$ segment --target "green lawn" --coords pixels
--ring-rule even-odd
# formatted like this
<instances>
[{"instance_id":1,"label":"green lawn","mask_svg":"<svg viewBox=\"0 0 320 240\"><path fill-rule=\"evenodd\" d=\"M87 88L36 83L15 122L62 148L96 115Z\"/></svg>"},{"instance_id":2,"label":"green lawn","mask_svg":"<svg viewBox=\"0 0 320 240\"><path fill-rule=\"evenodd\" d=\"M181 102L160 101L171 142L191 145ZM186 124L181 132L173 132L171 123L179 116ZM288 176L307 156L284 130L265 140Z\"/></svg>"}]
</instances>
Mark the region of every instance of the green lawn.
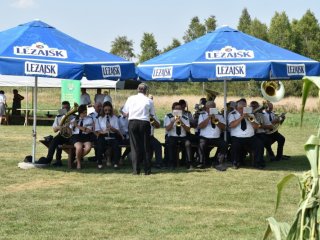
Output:
<instances>
[{"instance_id":1,"label":"green lawn","mask_svg":"<svg viewBox=\"0 0 320 240\"><path fill-rule=\"evenodd\" d=\"M22 170L17 167L18 162L22 161L26 155L31 155L32 127L14 126L0 126L0 143L1 147L0 168L0 239L162 239L246 239L261 239L267 225L265 219L270 216L274 216L281 221L291 221L298 206L299 196L297 185L294 181L285 189L280 210L276 215L274 211L277 182L290 172L300 172L310 168L302 148L311 133L316 133L317 113L306 114L303 128L299 127L299 115L288 113L286 121L280 130L286 137L285 154L291 156L291 160L268 163L266 170L256 170L251 168L229 169L225 172L219 172L213 169L189 172L182 168L175 172L168 172L161 170L154 170L151 176L132 176L130 165L118 171L110 169L99 171L92 164L86 163L82 171L68 170L65 166L61 168L34 169ZM38 139L51 134L51 127L38 127ZM37 157L46 155L45 147L38 145ZM164 129L155 131L162 142Z\"/></svg>"}]
</instances>

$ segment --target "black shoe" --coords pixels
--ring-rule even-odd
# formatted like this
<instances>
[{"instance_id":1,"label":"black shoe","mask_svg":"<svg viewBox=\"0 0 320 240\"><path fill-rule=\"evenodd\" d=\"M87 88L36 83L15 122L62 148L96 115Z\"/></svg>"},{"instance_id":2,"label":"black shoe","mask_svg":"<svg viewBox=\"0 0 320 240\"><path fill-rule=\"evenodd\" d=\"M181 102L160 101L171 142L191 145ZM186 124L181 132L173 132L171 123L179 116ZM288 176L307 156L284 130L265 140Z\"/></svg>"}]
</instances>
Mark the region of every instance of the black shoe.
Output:
<instances>
[{"instance_id":1,"label":"black shoe","mask_svg":"<svg viewBox=\"0 0 320 240\"><path fill-rule=\"evenodd\" d=\"M285 155L283 155L281 159L284 160L288 160L292 157Z\"/></svg>"},{"instance_id":2,"label":"black shoe","mask_svg":"<svg viewBox=\"0 0 320 240\"><path fill-rule=\"evenodd\" d=\"M232 166L233 169L239 169L239 164L238 163L234 163Z\"/></svg>"},{"instance_id":3,"label":"black shoe","mask_svg":"<svg viewBox=\"0 0 320 240\"><path fill-rule=\"evenodd\" d=\"M273 156L274 157L270 157L270 160L271 162L276 161L280 161L280 159Z\"/></svg>"},{"instance_id":4,"label":"black shoe","mask_svg":"<svg viewBox=\"0 0 320 240\"><path fill-rule=\"evenodd\" d=\"M151 174L151 170L147 170L149 171L145 171L144 175L150 175Z\"/></svg>"},{"instance_id":5,"label":"black shoe","mask_svg":"<svg viewBox=\"0 0 320 240\"><path fill-rule=\"evenodd\" d=\"M196 168L203 169L205 168L205 165L201 163L197 165Z\"/></svg>"},{"instance_id":6,"label":"black shoe","mask_svg":"<svg viewBox=\"0 0 320 240\"><path fill-rule=\"evenodd\" d=\"M63 166L62 162L61 161L57 161L53 163L52 166L56 167L60 167Z\"/></svg>"}]
</instances>

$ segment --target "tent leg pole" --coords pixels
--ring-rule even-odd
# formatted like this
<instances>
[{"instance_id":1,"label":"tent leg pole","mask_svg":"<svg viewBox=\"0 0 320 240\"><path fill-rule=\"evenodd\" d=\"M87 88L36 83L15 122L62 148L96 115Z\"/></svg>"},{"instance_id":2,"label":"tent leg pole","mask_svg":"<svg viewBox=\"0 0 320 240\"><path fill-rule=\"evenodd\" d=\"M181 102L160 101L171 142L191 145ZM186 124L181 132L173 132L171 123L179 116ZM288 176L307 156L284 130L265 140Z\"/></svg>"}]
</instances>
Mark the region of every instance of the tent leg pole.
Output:
<instances>
[{"instance_id":1,"label":"tent leg pole","mask_svg":"<svg viewBox=\"0 0 320 240\"><path fill-rule=\"evenodd\" d=\"M36 136L37 138L36 126L37 104L37 94L38 86L37 88L38 82L38 78L36 75L35 80L35 85L33 95L33 134L32 132L33 140L32 157L32 163L35 163L36 155Z\"/></svg>"},{"instance_id":2,"label":"tent leg pole","mask_svg":"<svg viewBox=\"0 0 320 240\"><path fill-rule=\"evenodd\" d=\"M227 142L227 130L228 126L227 115L227 81L228 80L224 79L224 118L226 122L226 127L224 133L224 141Z\"/></svg>"}]
</instances>

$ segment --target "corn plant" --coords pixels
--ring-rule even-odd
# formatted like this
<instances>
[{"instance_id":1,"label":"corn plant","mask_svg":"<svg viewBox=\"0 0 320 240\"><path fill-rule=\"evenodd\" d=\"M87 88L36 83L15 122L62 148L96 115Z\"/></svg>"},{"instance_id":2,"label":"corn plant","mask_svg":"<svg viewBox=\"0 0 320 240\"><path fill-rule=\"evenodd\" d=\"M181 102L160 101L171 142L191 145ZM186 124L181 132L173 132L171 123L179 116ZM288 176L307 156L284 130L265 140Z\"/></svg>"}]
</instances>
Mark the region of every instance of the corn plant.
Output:
<instances>
[{"instance_id":1,"label":"corn plant","mask_svg":"<svg viewBox=\"0 0 320 240\"><path fill-rule=\"evenodd\" d=\"M282 190L289 180L295 178L298 180L301 196L299 207L296 213L295 218L292 224L278 222L272 217L267 218L268 226L263 239L267 239L272 233L276 240L280 240L284 239L289 240L316 240L320 239L320 210L319 206L320 202L320 184L319 180L320 170L320 131L319 120L318 125L318 131L317 136L313 135L309 138L304 147L307 157L312 169L301 174L290 174L282 179L277 185L277 191L276 212L280 203ZM309 91L313 84L317 86L319 90L319 100L320 98L320 77L305 77L303 84L302 104L301 115L301 127L303 120L304 110Z\"/></svg>"}]
</instances>

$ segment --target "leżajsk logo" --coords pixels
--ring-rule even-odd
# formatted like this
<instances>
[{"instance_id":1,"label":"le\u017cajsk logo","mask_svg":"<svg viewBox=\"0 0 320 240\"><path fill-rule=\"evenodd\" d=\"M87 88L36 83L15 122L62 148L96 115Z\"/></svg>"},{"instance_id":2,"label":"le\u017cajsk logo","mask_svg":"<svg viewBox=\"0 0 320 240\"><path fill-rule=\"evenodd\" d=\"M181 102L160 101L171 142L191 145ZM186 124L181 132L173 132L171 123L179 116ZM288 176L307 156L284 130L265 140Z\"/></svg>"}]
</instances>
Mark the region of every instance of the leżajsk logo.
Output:
<instances>
[{"instance_id":1,"label":"le\u017cajsk logo","mask_svg":"<svg viewBox=\"0 0 320 240\"><path fill-rule=\"evenodd\" d=\"M306 74L305 64L287 64L287 75L289 76L300 75L305 76Z\"/></svg>"},{"instance_id":2,"label":"le\u017cajsk logo","mask_svg":"<svg viewBox=\"0 0 320 240\"><path fill-rule=\"evenodd\" d=\"M35 43L30 46L14 46L14 53L15 55L34 56L45 57L60 58L65 59L68 57L67 52L66 50L63 50L55 48L51 48L47 45L43 43L39 42L38 42L36 43Z\"/></svg>"},{"instance_id":3,"label":"le\u017cajsk logo","mask_svg":"<svg viewBox=\"0 0 320 240\"><path fill-rule=\"evenodd\" d=\"M41 63L25 61L25 74L30 75L39 75L56 77L58 74L58 66L57 64L53 64Z\"/></svg>"},{"instance_id":4,"label":"le\u017cajsk logo","mask_svg":"<svg viewBox=\"0 0 320 240\"><path fill-rule=\"evenodd\" d=\"M114 77L121 77L121 70L120 65L105 65L101 66L102 68L102 74L103 78Z\"/></svg>"},{"instance_id":5,"label":"le\u017cajsk logo","mask_svg":"<svg viewBox=\"0 0 320 240\"><path fill-rule=\"evenodd\" d=\"M216 65L216 76L219 77L245 77L246 75L246 65L242 64L238 64L240 65Z\"/></svg>"},{"instance_id":6,"label":"le\u017cajsk logo","mask_svg":"<svg viewBox=\"0 0 320 240\"><path fill-rule=\"evenodd\" d=\"M152 79L166 78L171 79L172 77L173 71L173 67L171 66L169 67L157 67L153 68Z\"/></svg>"},{"instance_id":7,"label":"le\u017cajsk logo","mask_svg":"<svg viewBox=\"0 0 320 240\"><path fill-rule=\"evenodd\" d=\"M233 46L226 46L220 50L206 51L205 54L205 58L209 60L222 59L250 59L254 58L254 52L251 50L236 50L238 49L231 47Z\"/></svg>"}]
</instances>

